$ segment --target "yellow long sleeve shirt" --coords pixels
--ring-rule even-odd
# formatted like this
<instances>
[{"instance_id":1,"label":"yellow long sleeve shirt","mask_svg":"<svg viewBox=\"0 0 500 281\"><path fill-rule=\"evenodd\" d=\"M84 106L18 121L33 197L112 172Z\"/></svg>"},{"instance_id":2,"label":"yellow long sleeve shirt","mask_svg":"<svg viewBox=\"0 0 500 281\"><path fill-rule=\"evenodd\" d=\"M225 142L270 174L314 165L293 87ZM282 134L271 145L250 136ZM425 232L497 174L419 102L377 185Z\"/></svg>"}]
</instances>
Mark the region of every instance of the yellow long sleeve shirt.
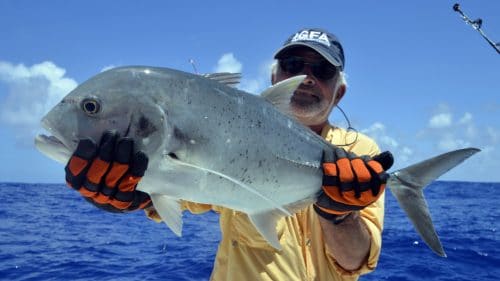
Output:
<instances>
[{"instance_id":1,"label":"yellow long sleeve shirt","mask_svg":"<svg viewBox=\"0 0 500 281\"><path fill-rule=\"evenodd\" d=\"M323 239L323 233L317 216L312 205L290 217L283 218L278 222L277 231L282 248L281 252L277 251L266 242L253 226L246 214L222 207L188 202L183 202L183 207L194 213L200 213L212 210L220 214L220 226L222 235L210 280L220 281L231 280L288 280L292 281L321 280L357 280L360 274L372 271L378 262L381 246L381 236L384 212L384 193L376 202L361 211L360 215L371 235L371 245L369 257L361 268L353 272L346 271L338 265L326 246ZM321 134L325 139L333 144L340 145L349 144L341 147L358 155L376 155L380 152L378 147L374 141L360 133L348 132L346 130L326 125Z\"/></svg>"}]
</instances>

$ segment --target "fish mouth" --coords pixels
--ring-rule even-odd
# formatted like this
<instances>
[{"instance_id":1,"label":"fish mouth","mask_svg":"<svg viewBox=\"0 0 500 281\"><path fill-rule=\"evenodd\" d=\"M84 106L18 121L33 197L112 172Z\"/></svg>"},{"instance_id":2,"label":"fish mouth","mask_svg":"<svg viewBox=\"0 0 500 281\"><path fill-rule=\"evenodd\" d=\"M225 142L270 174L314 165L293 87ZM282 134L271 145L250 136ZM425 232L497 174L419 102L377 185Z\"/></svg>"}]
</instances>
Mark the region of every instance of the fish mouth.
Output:
<instances>
[{"instance_id":1,"label":"fish mouth","mask_svg":"<svg viewBox=\"0 0 500 281\"><path fill-rule=\"evenodd\" d=\"M35 145L42 153L45 149L42 148L49 148L53 150L64 151L71 151L69 147L68 147L61 141L56 137L51 135L48 136L43 134L40 134L35 137Z\"/></svg>"},{"instance_id":2,"label":"fish mouth","mask_svg":"<svg viewBox=\"0 0 500 281\"><path fill-rule=\"evenodd\" d=\"M74 150L76 148L77 142L71 141L68 143L65 142L63 137L50 124L46 118L42 119L42 126L50 135L43 134L38 134L35 138L34 142L36 149L46 156L62 164L66 164Z\"/></svg>"},{"instance_id":3,"label":"fish mouth","mask_svg":"<svg viewBox=\"0 0 500 281\"><path fill-rule=\"evenodd\" d=\"M41 122L42 128L46 130L48 134L40 134L36 136L36 142L43 142L45 145L60 149L65 149L69 151L73 151L76 147L78 140L76 139L72 139L68 141L64 141L65 138L55 129L47 119L48 118L43 118Z\"/></svg>"},{"instance_id":4,"label":"fish mouth","mask_svg":"<svg viewBox=\"0 0 500 281\"><path fill-rule=\"evenodd\" d=\"M52 135L51 135L40 134L36 136L36 140L39 142L43 142L49 145L56 147L62 147L68 149L69 149L65 144L56 137Z\"/></svg>"},{"instance_id":5,"label":"fish mouth","mask_svg":"<svg viewBox=\"0 0 500 281\"><path fill-rule=\"evenodd\" d=\"M41 153L54 160L65 165L69 159L71 155L73 150L70 149L62 142L55 136L49 136L42 134L40 134L35 137L35 146Z\"/></svg>"}]
</instances>

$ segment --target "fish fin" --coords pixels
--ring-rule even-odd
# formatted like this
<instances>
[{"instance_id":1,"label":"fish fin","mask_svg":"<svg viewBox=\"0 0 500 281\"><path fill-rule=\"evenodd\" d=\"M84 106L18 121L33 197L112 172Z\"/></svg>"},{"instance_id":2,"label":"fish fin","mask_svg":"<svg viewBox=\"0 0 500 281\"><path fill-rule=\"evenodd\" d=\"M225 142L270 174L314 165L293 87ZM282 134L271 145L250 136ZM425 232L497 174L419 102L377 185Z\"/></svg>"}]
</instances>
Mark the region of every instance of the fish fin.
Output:
<instances>
[{"instance_id":1,"label":"fish fin","mask_svg":"<svg viewBox=\"0 0 500 281\"><path fill-rule=\"evenodd\" d=\"M279 82L268 88L263 92L259 95L272 104L282 113L288 116L293 116L292 110L290 107L290 101L292 96L294 92L302 82L305 79L306 75L298 75L285 80Z\"/></svg>"},{"instance_id":2,"label":"fish fin","mask_svg":"<svg viewBox=\"0 0 500 281\"><path fill-rule=\"evenodd\" d=\"M466 148L445 153L410 166L392 173L388 183L391 191L421 237L430 248L440 256L447 257L433 224L428 206L423 193L423 189L434 180L443 174L456 166L480 150L475 148Z\"/></svg>"},{"instance_id":3,"label":"fish fin","mask_svg":"<svg viewBox=\"0 0 500 281\"><path fill-rule=\"evenodd\" d=\"M221 73L213 73L203 74L202 76L204 77L232 87L236 87L240 82L241 78L241 73L219 72Z\"/></svg>"},{"instance_id":4,"label":"fish fin","mask_svg":"<svg viewBox=\"0 0 500 281\"><path fill-rule=\"evenodd\" d=\"M174 162L179 165L184 166L190 167L225 179L239 186L251 194L260 198L264 201L268 203L270 208L274 208L278 212L280 212L282 216L290 216L292 215L289 211L279 204L266 196L258 192L258 191L244 183L225 174L203 167L198 166L193 164L182 161L177 159L171 158L170 161Z\"/></svg>"},{"instance_id":5,"label":"fish fin","mask_svg":"<svg viewBox=\"0 0 500 281\"><path fill-rule=\"evenodd\" d=\"M278 210L273 210L271 211L263 212L249 215L250 220L256 229L266 240L272 247L278 250L282 249L281 245L278 239L278 235L276 229L278 221L283 217L283 213Z\"/></svg>"},{"instance_id":6,"label":"fish fin","mask_svg":"<svg viewBox=\"0 0 500 281\"><path fill-rule=\"evenodd\" d=\"M171 197L165 195L155 194L150 195L153 205L156 210L165 224L172 230L172 232L178 236L182 236L182 228L183 224L182 217L182 212L179 201Z\"/></svg>"}]
</instances>

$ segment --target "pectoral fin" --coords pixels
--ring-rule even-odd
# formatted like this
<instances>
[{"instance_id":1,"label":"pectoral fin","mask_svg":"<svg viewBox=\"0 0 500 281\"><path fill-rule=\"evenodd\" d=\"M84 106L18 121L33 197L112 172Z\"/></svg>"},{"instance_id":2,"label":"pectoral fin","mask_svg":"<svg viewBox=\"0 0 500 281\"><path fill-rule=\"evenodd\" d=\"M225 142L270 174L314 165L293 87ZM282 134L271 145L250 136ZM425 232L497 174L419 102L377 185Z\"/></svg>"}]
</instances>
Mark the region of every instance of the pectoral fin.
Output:
<instances>
[{"instance_id":1,"label":"pectoral fin","mask_svg":"<svg viewBox=\"0 0 500 281\"><path fill-rule=\"evenodd\" d=\"M182 212L179 201L165 195L151 194L150 196L152 200L153 205L163 221L177 236L182 236L182 228L183 224L182 219Z\"/></svg>"},{"instance_id":2,"label":"pectoral fin","mask_svg":"<svg viewBox=\"0 0 500 281\"><path fill-rule=\"evenodd\" d=\"M272 247L280 251L282 248L278 239L276 228L278 222L283 216L281 211L275 210L273 211L266 212L255 214L249 215L250 220L253 224L258 232L263 236Z\"/></svg>"}]
</instances>

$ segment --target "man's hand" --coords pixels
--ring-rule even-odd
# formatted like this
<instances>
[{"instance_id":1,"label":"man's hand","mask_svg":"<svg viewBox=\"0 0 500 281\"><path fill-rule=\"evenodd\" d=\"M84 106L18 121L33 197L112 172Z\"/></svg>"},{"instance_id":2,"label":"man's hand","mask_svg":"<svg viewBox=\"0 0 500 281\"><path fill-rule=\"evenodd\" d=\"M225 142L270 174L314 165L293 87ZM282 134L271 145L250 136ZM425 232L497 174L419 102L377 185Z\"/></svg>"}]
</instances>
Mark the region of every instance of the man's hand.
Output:
<instances>
[{"instance_id":1,"label":"man's hand","mask_svg":"<svg viewBox=\"0 0 500 281\"><path fill-rule=\"evenodd\" d=\"M139 209L143 209L151 204L151 199L146 193L136 190L137 185L144 174L148 164L148 157L142 152L133 153L133 140L129 138L119 138L116 133L110 132L103 133L99 147L90 139L80 140L76 150L70 159L65 169L66 175L66 181L69 186L79 191L82 196L93 204L102 209L113 212L125 212Z\"/></svg>"},{"instance_id":2,"label":"man's hand","mask_svg":"<svg viewBox=\"0 0 500 281\"><path fill-rule=\"evenodd\" d=\"M322 191L318 198L314 208L319 215L336 223L340 223L347 215L353 211L358 211L375 202L384 191L386 182L389 176L385 171L389 169L393 163L393 158L390 152L384 152L372 158L365 156L359 157L340 148L336 148L334 151L324 152L322 164L324 173Z\"/></svg>"}]
</instances>

